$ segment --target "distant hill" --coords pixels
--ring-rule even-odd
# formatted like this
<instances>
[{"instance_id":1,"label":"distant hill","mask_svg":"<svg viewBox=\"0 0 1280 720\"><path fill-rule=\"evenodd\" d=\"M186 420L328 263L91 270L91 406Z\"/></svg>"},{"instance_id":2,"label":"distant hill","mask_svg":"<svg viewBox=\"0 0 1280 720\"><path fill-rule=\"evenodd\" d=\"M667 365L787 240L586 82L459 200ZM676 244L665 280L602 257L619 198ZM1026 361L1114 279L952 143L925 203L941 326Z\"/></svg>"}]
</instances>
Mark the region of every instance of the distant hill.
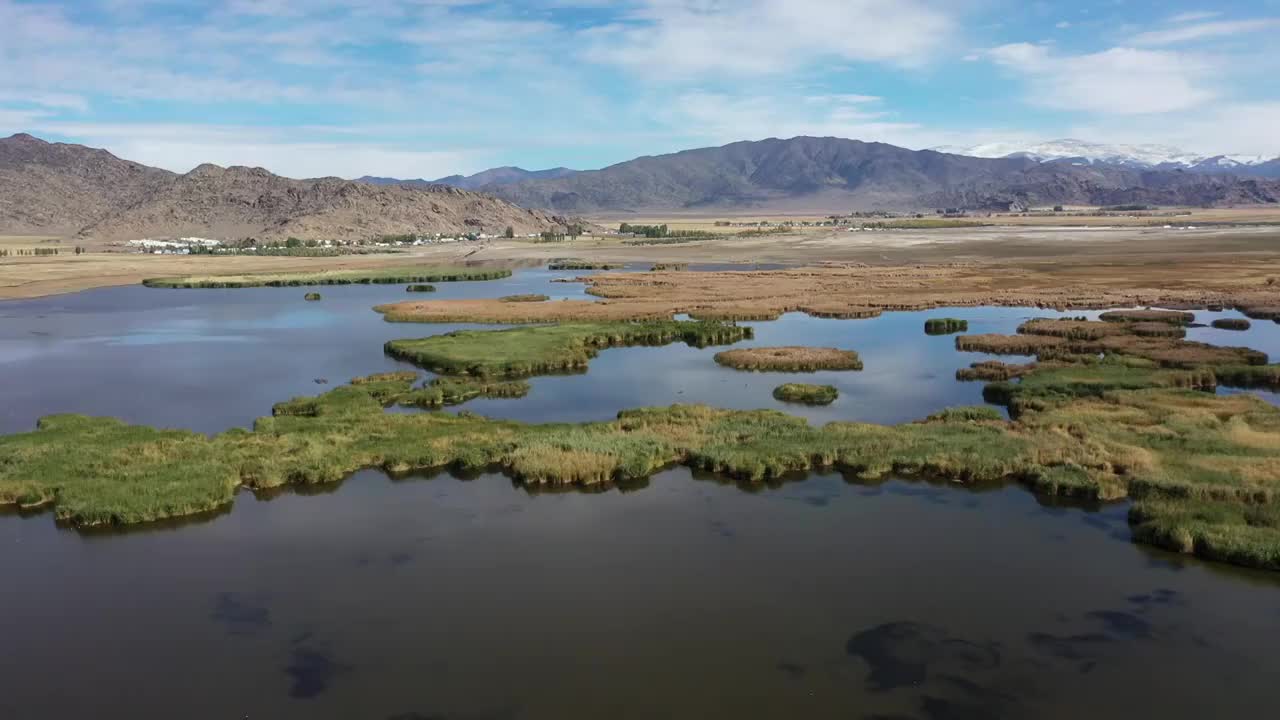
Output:
<instances>
[{"instance_id":1,"label":"distant hill","mask_svg":"<svg viewBox=\"0 0 1280 720\"><path fill-rule=\"evenodd\" d=\"M0 234L34 233L71 234L108 240L187 235L234 239L245 237L354 240L401 233L503 232L508 225L521 234L557 229L570 222L541 211L526 210L491 196L440 185L428 187L379 186L335 178L296 180L275 175L262 168L203 166L181 175L123 160L106 151L71 144L49 143L26 134L0 139Z\"/></svg>"},{"instance_id":2,"label":"distant hill","mask_svg":"<svg viewBox=\"0 0 1280 720\"><path fill-rule=\"evenodd\" d=\"M435 180L415 179L401 179L371 176L360 177L357 181L381 185L396 185L423 186L439 184L465 189L475 190L485 186L501 186L525 180L554 179L569 176L578 171L562 167L533 171L511 166L489 169L469 176L453 175Z\"/></svg>"},{"instance_id":3,"label":"distant hill","mask_svg":"<svg viewBox=\"0 0 1280 720\"><path fill-rule=\"evenodd\" d=\"M0 231L11 234L69 234L106 217L115 211L139 201L148 194L173 181L176 174L118 158L107 151L71 144L49 143L27 134L18 134L0 140Z\"/></svg>"},{"instance_id":4,"label":"distant hill","mask_svg":"<svg viewBox=\"0 0 1280 720\"><path fill-rule=\"evenodd\" d=\"M878 208L919 209L945 206L987 209L1024 205L1069 204L1102 205L1135 202L1169 205L1246 204L1280 202L1280 182L1173 170L1149 170L1104 163L1045 162L1026 156L978 158L928 150L915 151L886 144L827 137L798 137L738 143L631 160L599 170L579 172L562 178L526 180L512 184L484 186L484 190L522 206L547 208L560 212L627 211L690 209L737 209L828 212Z\"/></svg>"}]
</instances>

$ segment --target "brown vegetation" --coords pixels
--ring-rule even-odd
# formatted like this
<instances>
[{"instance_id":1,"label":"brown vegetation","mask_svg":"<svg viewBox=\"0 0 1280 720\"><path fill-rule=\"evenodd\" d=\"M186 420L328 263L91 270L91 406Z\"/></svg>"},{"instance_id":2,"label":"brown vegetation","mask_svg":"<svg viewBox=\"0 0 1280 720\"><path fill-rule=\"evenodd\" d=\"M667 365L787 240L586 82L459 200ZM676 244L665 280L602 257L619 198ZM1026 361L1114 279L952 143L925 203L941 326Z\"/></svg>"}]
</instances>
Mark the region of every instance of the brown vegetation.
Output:
<instances>
[{"instance_id":1,"label":"brown vegetation","mask_svg":"<svg viewBox=\"0 0 1280 720\"><path fill-rule=\"evenodd\" d=\"M809 372L820 370L860 370L864 367L857 353L850 350L797 346L748 348L724 351L716 354L714 359L717 363L740 370L761 371Z\"/></svg>"}]
</instances>

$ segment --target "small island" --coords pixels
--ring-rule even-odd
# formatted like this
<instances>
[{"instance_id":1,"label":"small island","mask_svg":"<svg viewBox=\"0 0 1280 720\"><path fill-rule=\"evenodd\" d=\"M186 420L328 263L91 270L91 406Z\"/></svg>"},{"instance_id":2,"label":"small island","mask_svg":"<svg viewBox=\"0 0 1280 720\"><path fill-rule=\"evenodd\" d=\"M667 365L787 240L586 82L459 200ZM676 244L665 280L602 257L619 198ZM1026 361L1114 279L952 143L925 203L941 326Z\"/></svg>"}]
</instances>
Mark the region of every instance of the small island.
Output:
<instances>
[{"instance_id":1,"label":"small island","mask_svg":"<svg viewBox=\"0 0 1280 720\"><path fill-rule=\"evenodd\" d=\"M435 292L436 290L435 286L430 284L411 284L407 286L406 291L410 293L428 293Z\"/></svg>"},{"instance_id":2,"label":"small island","mask_svg":"<svg viewBox=\"0 0 1280 720\"><path fill-rule=\"evenodd\" d=\"M952 318L935 318L926 320L924 327L925 333L929 335L944 335L967 331L968 327L967 320Z\"/></svg>"},{"instance_id":3,"label":"small island","mask_svg":"<svg viewBox=\"0 0 1280 720\"><path fill-rule=\"evenodd\" d=\"M321 300L322 298L321 294L316 292L309 292L304 295L304 300L307 301L312 302Z\"/></svg>"},{"instance_id":4,"label":"small island","mask_svg":"<svg viewBox=\"0 0 1280 720\"><path fill-rule=\"evenodd\" d=\"M829 405L838 398L838 390L834 386L798 383L789 383L778 386L773 392L773 397L779 401L811 405Z\"/></svg>"},{"instance_id":5,"label":"small island","mask_svg":"<svg viewBox=\"0 0 1280 720\"><path fill-rule=\"evenodd\" d=\"M840 349L798 346L748 348L719 352L714 357L715 362L734 369L752 371L812 372L822 370L863 370L863 365L856 351Z\"/></svg>"}]
</instances>

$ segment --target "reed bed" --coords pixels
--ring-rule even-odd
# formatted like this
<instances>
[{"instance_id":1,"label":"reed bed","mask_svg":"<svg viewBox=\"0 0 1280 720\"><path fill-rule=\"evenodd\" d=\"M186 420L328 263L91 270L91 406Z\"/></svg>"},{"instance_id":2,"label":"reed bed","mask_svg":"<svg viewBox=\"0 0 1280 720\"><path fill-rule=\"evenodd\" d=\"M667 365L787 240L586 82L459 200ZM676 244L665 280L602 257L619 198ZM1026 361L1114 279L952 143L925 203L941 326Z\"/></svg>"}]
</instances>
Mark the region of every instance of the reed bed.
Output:
<instances>
[{"instance_id":1,"label":"reed bed","mask_svg":"<svg viewBox=\"0 0 1280 720\"><path fill-rule=\"evenodd\" d=\"M926 320L924 326L924 332L929 335L944 335L953 334L959 332L965 332L969 329L967 320L951 318L935 318Z\"/></svg>"},{"instance_id":2,"label":"reed bed","mask_svg":"<svg viewBox=\"0 0 1280 720\"><path fill-rule=\"evenodd\" d=\"M1220 318L1212 321L1211 326L1218 329L1237 331L1248 331L1251 327L1251 321L1241 318Z\"/></svg>"},{"instance_id":3,"label":"reed bed","mask_svg":"<svg viewBox=\"0 0 1280 720\"><path fill-rule=\"evenodd\" d=\"M962 381L1005 381L1021 377L1033 371L1039 366L1035 363L1023 364L1010 364L999 361L983 361L970 364L970 368L961 368L956 371L956 379Z\"/></svg>"},{"instance_id":4,"label":"reed bed","mask_svg":"<svg viewBox=\"0 0 1280 720\"><path fill-rule=\"evenodd\" d=\"M821 370L863 370L863 364L856 351L840 349L798 346L750 348L724 351L716 354L713 359L719 364L739 370L755 371L800 372L815 372Z\"/></svg>"},{"instance_id":5,"label":"reed bed","mask_svg":"<svg viewBox=\"0 0 1280 720\"><path fill-rule=\"evenodd\" d=\"M773 390L773 397L779 401L811 405L828 405L834 402L838 397L838 389L830 385L823 385L796 383L781 384Z\"/></svg>"},{"instance_id":6,"label":"reed bed","mask_svg":"<svg viewBox=\"0 0 1280 720\"><path fill-rule=\"evenodd\" d=\"M622 264L574 259L565 259L552 262L548 264L548 269L553 271L572 270L605 270L618 269L624 267Z\"/></svg>"},{"instance_id":7,"label":"reed bed","mask_svg":"<svg viewBox=\"0 0 1280 720\"><path fill-rule=\"evenodd\" d=\"M1185 325L1194 322L1195 318L1194 312L1148 309L1138 309L1136 310L1114 310L1102 313L1099 317L1102 321L1111 322L1157 322L1181 325Z\"/></svg>"},{"instance_id":8,"label":"reed bed","mask_svg":"<svg viewBox=\"0 0 1280 720\"><path fill-rule=\"evenodd\" d=\"M715 322L650 321L652 322L582 323L526 327L491 331L460 331L419 339L390 341L384 346L387 354L442 374L484 377L517 377L581 370L604 348L637 345L663 345L678 341L698 347L733 343L751 337L752 329Z\"/></svg>"},{"instance_id":9,"label":"reed bed","mask_svg":"<svg viewBox=\"0 0 1280 720\"><path fill-rule=\"evenodd\" d=\"M183 289L317 286L326 285L423 283L489 280L510 277L512 271L504 269L429 267L402 267L358 270L334 270L303 272L195 276L143 279L143 285L155 288L178 288Z\"/></svg>"},{"instance_id":10,"label":"reed bed","mask_svg":"<svg viewBox=\"0 0 1280 720\"><path fill-rule=\"evenodd\" d=\"M544 294L519 294L499 297L498 302L509 303L519 303L542 302L548 301L550 297Z\"/></svg>"},{"instance_id":11,"label":"reed bed","mask_svg":"<svg viewBox=\"0 0 1280 720\"><path fill-rule=\"evenodd\" d=\"M406 292L413 293L429 293L436 292L436 286L429 284L411 284L406 287Z\"/></svg>"},{"instance_id":12,"label":"reed bed","mask_svg":"<svg viewBox=\"0 0 1280 720\"><path fill-rule=\"evenodd\" d=\"M1105 499L1129 496L1136 500L1131 518L1137 540L1219 561L1275 570L1280 544L1280 409L1248 395L1218 396L1193 390L1198 373L1099 362L1092 365L1036 369L1008 389L1021 408L1013 422L1001 420L992 408L954 408L917 423L889 426L836 422L817 428L798 418L772 411L727 411L695 405L623 411L614 422L532 425L468 415L385 413L386 404L417 401L414 372L370 376L316 397L290 400L290 411L257 420L252 431L236 429L216 436L132 426L113 419L63 415L44 418L34 432L0 437L0 502L28 507L51 506L58 519L79 526L139 523L204 512L230 504L236 489L334 482L366 466L395 471L449 467L477 469L501 465L524 484L592 486L643 477L674 462L721 473L745 483L758 483L816 467L831 467L866 478L918 473L963 482L1017 480L1040 492ZM440 389L457 380L443 379L428 386Z\"/></svg>"}]
</instances>

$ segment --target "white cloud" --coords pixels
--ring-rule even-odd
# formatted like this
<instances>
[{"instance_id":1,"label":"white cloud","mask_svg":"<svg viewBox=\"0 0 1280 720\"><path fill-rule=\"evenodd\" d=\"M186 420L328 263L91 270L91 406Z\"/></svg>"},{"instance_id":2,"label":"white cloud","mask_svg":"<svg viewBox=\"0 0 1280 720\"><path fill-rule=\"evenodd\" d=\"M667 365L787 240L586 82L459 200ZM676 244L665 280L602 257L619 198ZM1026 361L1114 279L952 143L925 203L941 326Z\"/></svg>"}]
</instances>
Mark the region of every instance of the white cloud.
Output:
<instances>
[{"instance_id":1,"label":"white cloud","mask_svg":"<svg viewBox=\"0 0 1280 720\"><path fill-rule=\"evenodd\" d=\"M58 122L33 114L6 117L6 111L0 109L0 127L19 125L16 129L67 138L77 142L107 149L122 158L182 173L202 164L260 166L278 174L300 178L327 176L356 177L364 175L382 175L411 178L434 178L458 172L475 172L487 166L488 152L473 150L422 151L364 141L332 140L327 128L264 128L206 125L166 124L106 124Z\"/></svg>"},{"instance_id":2,"label":"white cloud","mask_svg":"<svg viewBox=\"0 0 1280 720\"><path fill-rule=\"evenodd\" d=\"M738 3L720 3L703 0L646 0L629 21L582 32L589 45L589 60L619 65L649 79L679 80L727 74L738 75L779 74L797 70L821 61L916 64L926 59L953 34L954 23L947 13L922 0L744 0Z\"/></svg>"},{"instance_id":3,"label":"white cloud","mask_svg":"<svg viewBox=\"0 0 1280 720\"><path fill-rule=\"evenodd\" d=\"M1033 103L1049 108L1107 114L1142 114L1171 112L1193 107L1216 97L1206 78L1213 67L1208 61L1182 53L1119 47L1096 53L1079 55L1058 55L1045 45L1018 43L993 48L986 53L995 63L1026 79L1030 87L1029 98Z\"/></svg>"},{"instance_id":4,"label":"white cloud","mask_svg":"<svg viewBox=\"0 0 1280 720\"><path fill-rule=\"evenodd\" d=\"M974 145L1001 139L1032 139L1027 134L1009 129L946 130L894 119L891 112L878 106L866 107L879 101L873 97L836 95L799 97L759 95L742 96L691 90L677 95L664 108L664 118L678 144L715 145L742 140L758 140L772 137L829 136L892 144L917 149L946 145Z\"/></svg>"},{"instance_id":5,"label":"white cloud","mask_svg":"<svg viewBox=\"0 0 1280 720\"><path fill-rule=\"evenodd\" d=\"M1167 21L1171 23L1193 22L1197 21L1206 20L1221 16L1223 13L1216 11L1189 11L1171 16Z\"/></svg>"},{"instance_id":6,"label":"white cloud","mask_svg":"<svg viewBox=\"0 0 1280 720\"><path fill-rule=\"evenodd\" d=\"M1105 139L1112 142L1161 143L1208 155L1225 154L1254 154L1270 157L1280 157L1280 136L1275 131L1280 125L1280 101L1234 102L1209 106L1195 112L1177 113L1155 118L1113 118L1080 126L1070 130L1068 134Z\"/></svg>"},{"instance_id":7,"label":"white cloud","mask_svg":"<svg viewBox=\"0 0 1280 720\"><path fill-rule=\"evenodd\" d=\"M1173 28L1145 32L1133 37L1131 41L1134 45L1149 46L1161 46L1219 37L1231 37L1280 27L1280 19L1274 18L1183 24Z\"/></svg>"}]
</instances>

